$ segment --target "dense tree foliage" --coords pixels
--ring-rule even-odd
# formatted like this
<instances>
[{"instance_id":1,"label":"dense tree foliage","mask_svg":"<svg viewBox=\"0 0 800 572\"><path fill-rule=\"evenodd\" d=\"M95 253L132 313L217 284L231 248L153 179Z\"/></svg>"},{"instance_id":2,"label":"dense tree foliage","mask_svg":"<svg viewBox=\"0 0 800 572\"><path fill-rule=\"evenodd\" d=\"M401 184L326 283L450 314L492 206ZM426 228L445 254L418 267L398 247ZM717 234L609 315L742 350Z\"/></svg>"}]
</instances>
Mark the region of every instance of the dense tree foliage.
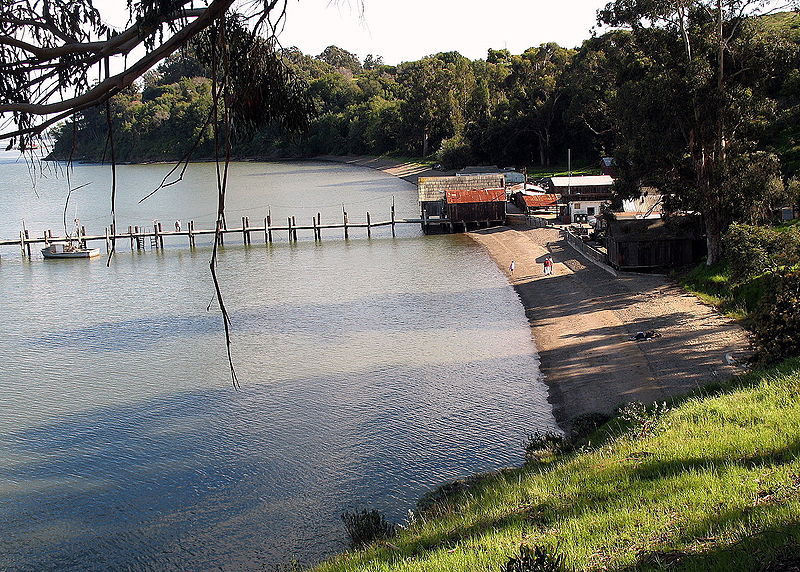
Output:
<instances>
[{"instance_id":1,"label":"dense tree foliage","mask_svg":"<svg viewBox=\"0 0 800 572\"><path fill-rule=\"evenodd\" d=\"M602 155L615 155L621 168L620 193L635 195L642 186L656 186L668 195L670 208L700 211L705 217L712 260L719 255L720 237L731 222L757 223L769 217L776 206L796 201L798 184L793 177L800 160L800 55L798 51L800 16L793 12L758 18L746 17L747 2L715 4L611 3L600 17L618 27L588 40L577 50L544 43L517 55L505 50L489 50L486 59L471 60L451 51L394 66L383 65L379 56L370 55L363 61L335 45L312 57L290 47L276 54L315 111L308 129L302 136L292 135L273 121L259 126L234 145L233 154L255 156L295 156L325 154L397 154L407 156L433 156L445 166L456 168L469 164L532 165L564 162L569 148L575 158L594 163ZM195 136L197 158L211 153L210 140L199 132L204 110L211 108L211 92L203 86L209 67L190 48L168 59L136 89L115 98L115 121L120 127L118 154L129 161L180 157ZM78 156L99 160L102 155L102 111L87 111L74 123L61 127L58 150L61 155L75 146Z\"/></svg>"},{"instance_id":2,"label":"dense tree foliage","mask_svg":"<svg viewBox=\"0 0 800 572\"><path fill-rule=\"evenodd\" d=\"M732 221L769 211L769 203L781 183L778 157L758 147L765 138L765 128L774 121L776 108L775 89L797 62L797 44L777 37L755 18L766 5L760 0L690 0L686 2L614 0L600 14L601 22L630 29L624 80L617 82L615 125L619 134L614 151L622 170L622 190L634 195L642 185L656 185L682 207L703 213L710 264L718 261L722 253L722 235Z\"/></svg>"}]
</instances>

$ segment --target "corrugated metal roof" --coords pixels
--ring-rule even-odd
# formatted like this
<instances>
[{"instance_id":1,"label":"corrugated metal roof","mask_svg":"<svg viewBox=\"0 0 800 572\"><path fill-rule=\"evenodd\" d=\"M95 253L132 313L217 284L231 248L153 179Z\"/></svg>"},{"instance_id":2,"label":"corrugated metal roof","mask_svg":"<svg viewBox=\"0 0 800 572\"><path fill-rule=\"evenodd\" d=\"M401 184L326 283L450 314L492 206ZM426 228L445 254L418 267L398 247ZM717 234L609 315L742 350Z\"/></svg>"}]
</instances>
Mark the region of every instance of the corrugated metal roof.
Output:
<instances>
[{"instance_id":1,"label":"corrugated metal roof","mask_svg":"<svg viewBox=\"0 0 800 572\"><path fill-rule=\"evenodd\" d=\"M613 185L614 179L608 175L597 175L593 176L551 177L550 180L554 187L571 187L594 186L608 186Z\"/></svg>"},{"instance_id":2,"label":"corrugated metal roof","mask_svg":"<svg viewBox=\"0 0 800 572\"><path fill-rule=\"evenodd\" d=\"M505 202L506 196L504 187L497 189L482 189L454 190L450 189L445 191L446 201L449 204L480 203L487 202Z\"/></svg>"},{"instance_id":3,"label":"corrugated metal roof","mask_svg":"<svg viewBox=\"0 0 800 572\"><path fill-rule=\"evenodd\" d=\"M419 202L436 201L445 200L445 190L450 189L474 189L505 188L505 177L501 174L494 174L492 175L486 175L438 177L421 177L418 181Z\"/></svg>"},{"instance_id":4,"label":"corrugated metal roof","mask_svg":"<svg viewBox=\"0 0 800 572\"><path fill-rule=\"evenodd\" d=\"M528 207L539 207L554 206L558 201L561 195L555 194L538 194L536 195L523 195L523 200Z\"/></svg>"},{"instance_id":5,"label":"corrugated metal roof","mask_svg":"<svg viewBox=\"0 0 800 572\"><path fill-rule=\"evenodd\" d=\"M546 190L540 186L530 183L520 183L510 186L506 185L506 191L512 194L516 192L521 192L525 193L529 192L538 193L546 193Z\"/></svg>"},{"instance_id":6,"label":"corrugated metal roof","mask_svg":"<svg viewBox=\"0 0 800 572\"><path fill-rule=\"evenodd\" d=\"M650 194L634 199L623 200L623 212L661 212L662 195L658 194Z\"/></svg>"}]
</instances>

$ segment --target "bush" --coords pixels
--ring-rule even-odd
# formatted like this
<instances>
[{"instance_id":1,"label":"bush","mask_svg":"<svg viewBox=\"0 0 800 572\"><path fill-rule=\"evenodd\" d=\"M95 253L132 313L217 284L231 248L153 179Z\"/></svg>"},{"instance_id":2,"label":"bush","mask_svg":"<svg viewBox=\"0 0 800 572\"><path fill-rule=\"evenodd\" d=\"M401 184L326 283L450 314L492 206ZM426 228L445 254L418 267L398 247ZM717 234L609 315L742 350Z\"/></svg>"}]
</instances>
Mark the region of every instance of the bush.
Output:
<instances>
[{"instance_id":1,"label":"bush","mask_svg":"<svg viewBox=\"0 0 800 572\"><path fill-rule=\"evenodd\" d=\"M565 557L556 550L541 546L530 547L525 545L521 545L519 554L515 556L511 556L506 564L501 568L505 572L566 572Z\"/></svg>"},{"instance_id":2,"label":"bush","mask_svg":"<svg viewBox=\"0 0 800 572\"><path fill-rule=\"evenodd\" d=\"M743 281L779 267L793 266L800 262L800 231L796 228L790 228L782 231L769 227L753 226L741 224L733 224L724 237L724 242L733 280L737 282Z\"/></svg>"},{"instance_id":3,"label":"bush","mask_svg":"<svg viewBox=\"0 0 800 572\"><path fill-rule=\"evenodd\" d=\"M525 460L526 464L530 464L550 462L557 456L573 449L572 443L564 435L551 432L537 432L530 435L525 445Z\"/></svg>"},{"instance_id":4,"label":"bush","mask_svg":"<svg viewBox=\"0 0 800 572\"><path fill-rule=\"evenodd\" d=\"M570 439L576 443L588 437L613 418L610 415L599 412L592 412L580 415L573 420L570 435Z\"/></svg>"},{"instance_id":5,"label":"bush","mask_svg":"<svg viewBox=\"0 0 800 572\"><path fill-rule=\"evenodd\" d=\"M773 281L774 287L767 290L752 320L752 339L757 359L764 363L773 363L786 358L800 355L800 271L782 271L775 274Z\"/></svg>"},{"instance_id":6,"label":"bush","mask_svg":"<svg viewBox=\"0 0 800 572\"><path fill-rule=\"evenodd\" d=\"M351 546L355 548L363 546L377 540L388 538L394 535L397 527L392 523L386 520L385 515L374 509L371 510L363 509L359 511L352 512L346 511L341 516L351 542Z\"/></svg>"},{"instance_id":7,"label":"bush","mask_svg":"<svg viewBox=\"0 0 800 572\"><path fill-rule=\"evenodd\" d=\"M618 413L620 418L628 424L630 428L630 435L635 439L644 439L654 435L664 428L664 415L670 411L665 401L661 404L655 403L649 408L641 402L630 402L619 409Z\"/></svg>"},{"instance_id":8,"label":"bush","mask_svg":"<svg viewBox=\"0 0 800 572\"><path fill-rule=\"evenodd\" d=\"M475 161L472 154L469 144L463 136L457 135L443 141L437 155L438 160L446 170L461 168Z\"/></svg>"}]
</instances>

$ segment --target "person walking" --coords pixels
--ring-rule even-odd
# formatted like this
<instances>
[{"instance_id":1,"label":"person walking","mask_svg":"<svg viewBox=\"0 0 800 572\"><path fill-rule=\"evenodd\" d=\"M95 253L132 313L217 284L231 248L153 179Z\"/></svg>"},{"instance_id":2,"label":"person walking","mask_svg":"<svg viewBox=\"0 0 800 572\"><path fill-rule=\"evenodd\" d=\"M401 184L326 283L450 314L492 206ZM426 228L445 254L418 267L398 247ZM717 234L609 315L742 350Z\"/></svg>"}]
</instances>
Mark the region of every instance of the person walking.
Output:
<instances>
[{"instance_id":1,"label":"person walking","mask_svg":"<svg viewBox=\"0 0 800 572\"><path fill-rule=\"evenodd\" d=\"M512 277L515 269L515 262L516 261L512 260L509 267L510 275L511 273Z\"/></svg>"},{"instance_id":2,"label":"person walking","mask_svg":"<svg viewBox=\"0 0 800 572\"><path fill-rule=\"evenodd\" d=\"M545 258L544 263L544 275L548 276L552 274L552 268L553 264L552 259L549 255Z\"/></svg>"}]
</instances>

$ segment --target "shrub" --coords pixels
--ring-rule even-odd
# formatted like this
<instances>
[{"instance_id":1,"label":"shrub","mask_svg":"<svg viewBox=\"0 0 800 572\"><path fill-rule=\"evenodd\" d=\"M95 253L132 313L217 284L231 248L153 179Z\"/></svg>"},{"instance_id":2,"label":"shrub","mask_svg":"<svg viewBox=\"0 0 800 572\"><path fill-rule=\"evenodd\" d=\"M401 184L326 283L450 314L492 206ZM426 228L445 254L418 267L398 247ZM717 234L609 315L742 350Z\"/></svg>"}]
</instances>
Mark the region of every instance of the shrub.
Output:
<instances>
[{"instance_id":1,"label":"shrub","mask_svg":"<svg viewBox=\"0 0 800 572\"><path fill-rule=\"evenodd\" d=\"M570 433L570 438L573 442L577 442L588 437L613 418L607 414L599 412L592 412L580 415L573 420Z\"/></svg>"},{"instance_id":2,"label":"shrub","mask_svg":"<svg viewBox=\"0 0 800 572\"><path fill-rule=\"evenodd\" d=\"M525 446L525 460L526 464L542 463L551 461L558 455L573 449L571 442L561 434L550 432L535 432L529 436Z\"/></svg>"},{"instance_id":3,"label":"shrub","mask_svg":"<svg viewBox=\"0 0 800 572\"><path fill-rule=\"evenodd\" d=\"M351 546L355 548L363 546L377 540L388 538L394 535L397 527L392 523L386 520L385 515L379 511L374 509L371 510L363 509L359 511L352 512L346 511L341 516L350 540Z\"/></svg>"},{"instance_id":4,"label":"shrub","mask_svg":"<svg viewBox=\"0 0 800 572\"><path fill-rule=\"evenodd\" d=\"M781 271L775 274L773 281L774 286L767 291L761 301L752 321L752 339L758 361L772 363L786 358L800 355L800 271Z\"/></svg>"},{"instance_id":5,"label":"shrub","mask_svg":"<svg viewBox=\"0 0 800 572\"><path fill-rule=\"evenodd\" d=\"M506 564L501 568L505 572L566 572L565 557L556 550L541 546L530 547L526 545L521 545L519 555L511 556Z\"/></svg>"},{"instance_id":6,"label":"shrub","mask_svg":"<svg viewBox=\"0 0 800 572\"><path fill-rule=\"evenodd\" d=\"M463 167L475 161L471 150L469 144L463 136L457 135L443 141L441 147L437 153L438 160L442 165L444 169L455 169Z\"/></svg>"},{"instance_id":7,"label":"shrub","mask_svg":"<svg viewBox=\"0 0 800 572\"><path fill-rule=\"evenodd\" d=\"M735 224L730 227L724 238L727 255L733 280L739 282L760 275L766 271L798 264L800 260L800 231L796 228L790 228L782 231L769 227Z\"/></svg>"},{"instance_id":8,"label":"shrub","mask_svg":"<svg viewBox=\"0 0 800 572\"><path fill-rule=\"evenodd\" d=\"M650 409L641 402L631 402L620 408L618 412L621 419L629 424L631 436L636 439L643 439L655 435L663 426L663 417L669 411L666 402L660 404L656 403Z\"/></svg>"},{"instance_id":9,"label":"shrub","mask_svg":"<svg viewBox=\"0 0 800 572\"><path fill-rule=\"evenodd\" d=\"M778 241L779 233L768 227L755 226L740 224L733 224L729 229L724 238L725 245L733 279L738 282L763 273L767 267L771 267L774 254L781 248Z\"/></svg>"}]
</instances>

